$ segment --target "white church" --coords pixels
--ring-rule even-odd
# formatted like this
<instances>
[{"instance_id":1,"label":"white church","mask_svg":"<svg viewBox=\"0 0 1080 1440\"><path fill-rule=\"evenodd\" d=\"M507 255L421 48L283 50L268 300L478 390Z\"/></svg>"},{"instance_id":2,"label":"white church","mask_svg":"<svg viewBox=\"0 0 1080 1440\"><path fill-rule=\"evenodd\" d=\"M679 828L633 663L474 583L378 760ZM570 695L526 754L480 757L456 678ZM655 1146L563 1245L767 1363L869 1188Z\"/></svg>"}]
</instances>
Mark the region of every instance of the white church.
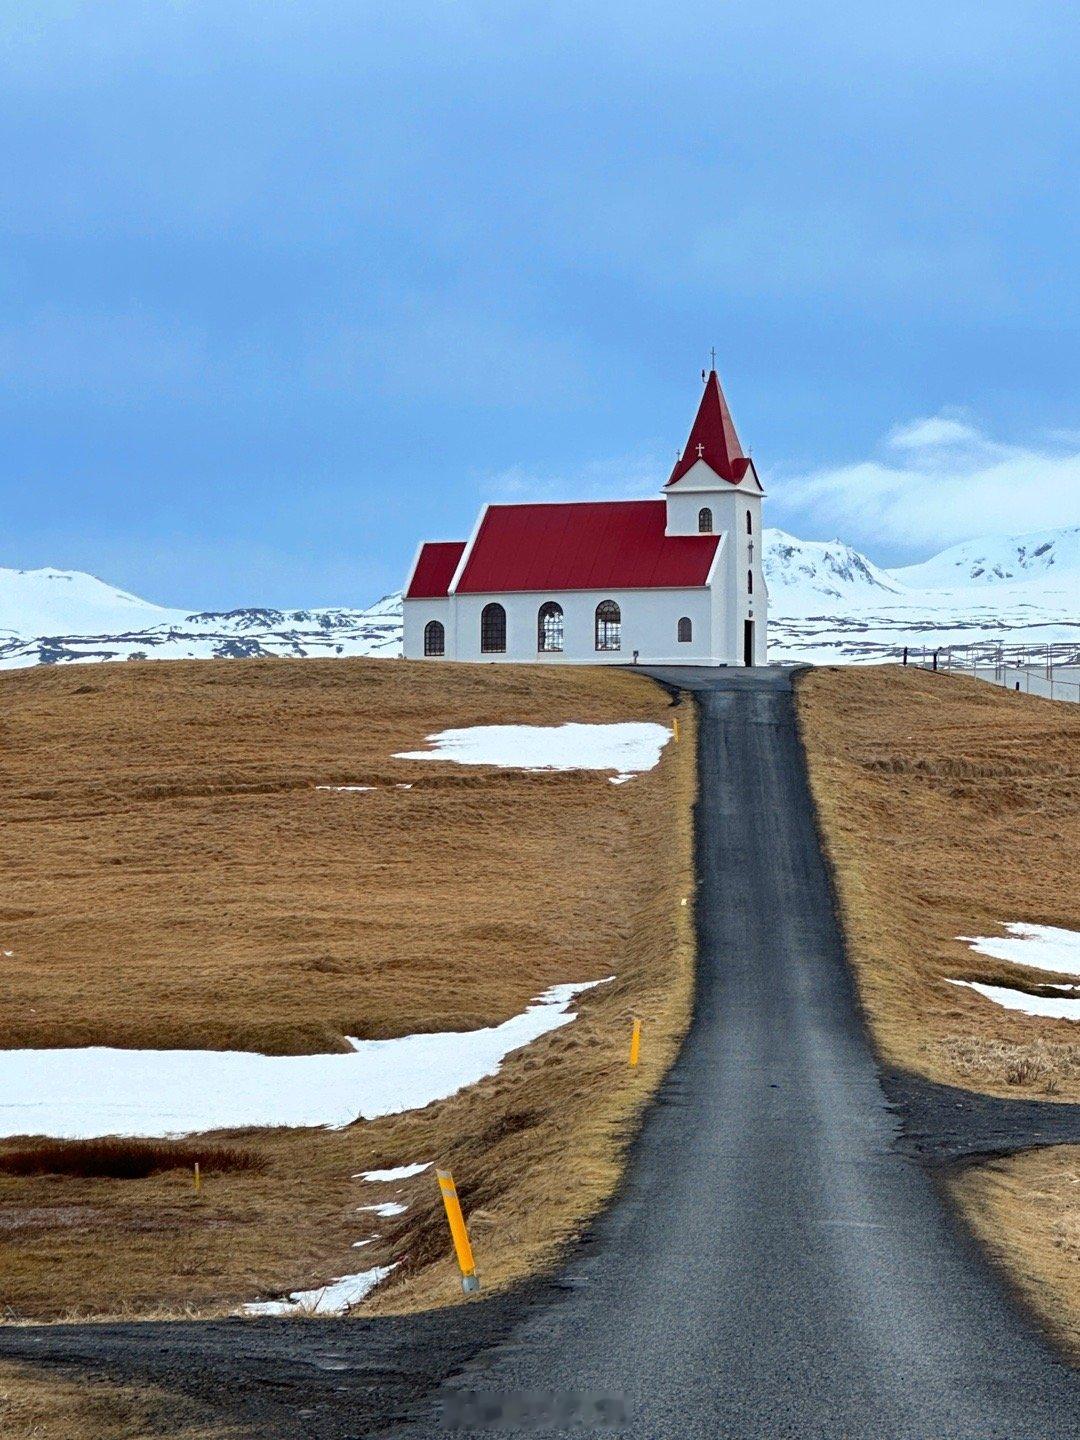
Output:
<instances>
[{"instance_id":1,"label":"white church","mask_svg":"<svg viewBox=\"0 0 1080 1440\"><path fill-rule=\"evenodd\" d=\"M468 541L428 541L419 545L403 598L405 658L500 662L739 665L766 664L767 599L761 566L761 505L764 493L751 458L743 454L716 371L709 372L688 442L657 500L485 505Z\"/></svg>"}]
</instances>

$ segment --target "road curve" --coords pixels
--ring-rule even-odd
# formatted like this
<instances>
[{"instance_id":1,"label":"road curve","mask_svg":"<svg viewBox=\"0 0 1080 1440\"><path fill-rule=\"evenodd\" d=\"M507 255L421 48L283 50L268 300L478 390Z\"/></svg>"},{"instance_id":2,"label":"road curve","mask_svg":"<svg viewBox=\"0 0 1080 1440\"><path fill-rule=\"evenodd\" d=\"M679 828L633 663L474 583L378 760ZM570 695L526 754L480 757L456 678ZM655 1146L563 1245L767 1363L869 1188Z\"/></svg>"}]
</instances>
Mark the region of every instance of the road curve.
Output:
<instances>
[{"instance_id":1,"label":"road curve","mask_svg":"<svg viewBox=\"0 0 1080 1440\"><path fill-rule=\"evenodd\" d=\"M447 1311L390 1319L0 1327L0 1355L162 1387L203 1400L242 1434L346 1440L359 1436L430 1437L457 1423L457 1434L620 1435L640 1440L1075 1440L1080 1434L1080 1376L1053 1353L940 1202L924 1169L895 1146L900 1121L886 1099L850 986L807 787L789 677L782 671L654 671L699 699L700 798L697 812L699 979L691 1032L633 1148L621 1192L553 1278ZM1026 1122L1050 1139L1050 1116L1072 1125L1075 1107L1022 1107ZM535 1423L538 1409L563 1406L581 1396L578 1423ZM626 1416L608 1428L589 1421L590 1405L612 1403ZM993 1135L1005 1125L1002 1106L986 1104L976 1129ZM527 1426L491 1414L515 1406L532 1411Z\"/></svg>"},{"instance_id":2,"label":"road curve","mask_svg":"<svg viewBox=\"0 0 1080 1440\"><path fill-rule=\"evenodd\" d=\"M696 690L701 707L698 836L699 985L692 1029L634 1152L623 1195L597 1225L592 1243L565 1269L560 1301L535 1308L502 1343L483 1350L401 1435L434 1434L440 1407L473 1413L463 1394L499 1395L619 1397L626 1410L616 1432L642 1440L868 1438L882 1440L1073 1440L1080 1434L1080 1381L1012 1304L972 1243L945 1211L924 1171L892 1148L898 1126L883 1094L849 981L798 743L790 678L781 671L667 672L657 677ZM582 1427L548 1426L530 1433L582 1435Z\"/></svg>"}]
</instances>

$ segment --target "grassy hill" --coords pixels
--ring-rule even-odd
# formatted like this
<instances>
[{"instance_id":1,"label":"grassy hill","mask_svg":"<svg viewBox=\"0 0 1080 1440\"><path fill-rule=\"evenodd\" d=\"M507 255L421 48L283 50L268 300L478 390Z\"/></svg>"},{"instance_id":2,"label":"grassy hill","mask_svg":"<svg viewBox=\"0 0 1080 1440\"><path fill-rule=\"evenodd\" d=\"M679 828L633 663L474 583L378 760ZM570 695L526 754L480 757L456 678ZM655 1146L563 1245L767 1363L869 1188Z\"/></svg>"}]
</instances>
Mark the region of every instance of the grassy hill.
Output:
<instances>
[{"instance_id":1,"label":"grassy hill","mask_svg":"<svg viewBox=\"0 0 1080 1440\"><path fill-rule=\"evenodd\" d=\"M617 977L574 1003L579 1019L508 1057L499 1075L429 1108L333 1131L272 1129L207 1137L240 1160L215 1167L195 1200L189 1144L176 1146L176 1166L125 1179L50 1160L54 1173L27 1174L25 1140L0 1144L4 1301L12 1318L225 1312L246 1300L309 1287L364 1267L398 1263L377 1305L419 1306L460 1296L432 1171L387 1190L358 1180L359 1171L433 1159L455 1170L486 1289L543 1264L612 1190L633 1116L669 1061L688 1019L691 984L691 807L694 783L692 715L682 706L683 744L668 744L657 768L616 787L600 772L534 773L393 759L444 727L505 722L672 720L667 694L643 677L623 672L410 664L399 661L254 660L28 670L0 676L0 947L3 951L2 1047L103 1046L301 1053L347 1050L347 1040L498 1025L553 983ZM632 1012L646 1019L643 1066L630 1073L625 1060ZM409 1208L393 1219L358 1213L359 1205L394 1198ZM361 793L318 789L321 785L372 786Z\"/></svg>"}]
</instances>

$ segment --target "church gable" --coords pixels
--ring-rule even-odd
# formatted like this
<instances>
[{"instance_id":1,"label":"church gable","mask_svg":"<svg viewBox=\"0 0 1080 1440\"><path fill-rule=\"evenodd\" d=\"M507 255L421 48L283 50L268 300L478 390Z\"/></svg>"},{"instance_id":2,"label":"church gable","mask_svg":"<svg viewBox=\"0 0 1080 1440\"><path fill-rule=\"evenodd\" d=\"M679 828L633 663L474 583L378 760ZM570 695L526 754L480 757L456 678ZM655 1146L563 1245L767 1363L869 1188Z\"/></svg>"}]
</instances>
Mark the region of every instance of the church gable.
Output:
<instances>
[{"instance_id":1,"label":"church gable","mask_svg":"<svg viewBox=\"0 0 1080 1440\"><path fill-rule=\"evenodd\" d=\"M739 481L726 481L703 459L697 460L683 472L677 480L668 480L664 492L669 496L679 493L713 491L730 488L733 493L747 493L759 496L765 495L751 457L744 457L744 463L739 466L740 476Z\"/></svg>"}]
</instances>

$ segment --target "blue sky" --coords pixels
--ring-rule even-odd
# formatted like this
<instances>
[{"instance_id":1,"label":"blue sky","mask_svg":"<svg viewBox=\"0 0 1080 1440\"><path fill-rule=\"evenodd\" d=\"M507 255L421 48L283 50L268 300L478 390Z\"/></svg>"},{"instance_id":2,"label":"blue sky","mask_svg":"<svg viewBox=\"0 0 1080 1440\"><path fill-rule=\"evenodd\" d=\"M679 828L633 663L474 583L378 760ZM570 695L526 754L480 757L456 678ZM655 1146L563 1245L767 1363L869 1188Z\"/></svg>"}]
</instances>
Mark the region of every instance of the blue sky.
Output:
<instances>
[{"instance_id":1,"label":"blue sky","mask_svg":"<svg viewBox=\"0 0 1080 1440\"><path fill-rule=\"evenodd\" d=\"M917 558L963 537L1080 522L1078 19L1069 3L717 3L410 2L14 3L0 10L0 463L1 565L83 568L162 603L219 608L245 604L361 604L398 585L418 538L466 536L482 499L653 494L687 435L711 345L742 437L768 480L768 521L811 539L840 534L885 563Z\"/></svg>"}]
</instances>

